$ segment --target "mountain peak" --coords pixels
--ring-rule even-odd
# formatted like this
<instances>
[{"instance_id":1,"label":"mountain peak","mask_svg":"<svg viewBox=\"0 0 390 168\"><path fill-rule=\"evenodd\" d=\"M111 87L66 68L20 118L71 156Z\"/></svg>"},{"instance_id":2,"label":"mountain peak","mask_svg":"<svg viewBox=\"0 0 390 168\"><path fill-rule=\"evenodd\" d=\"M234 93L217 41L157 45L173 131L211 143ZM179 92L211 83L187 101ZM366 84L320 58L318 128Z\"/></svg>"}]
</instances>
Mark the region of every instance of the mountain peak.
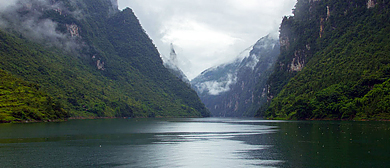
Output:
<instances>
[{"instance_id":1,"label":"mountain peak","mask_svg":"<svg viewBox=\"0 0 390 168\"><path fill-rule=\"evenodd\" d=\"M173 45L171 42L170 47L170 54L169 61L176 66L178 66L177 54L176 53Z\"/></svg>"},{"instance_id":2,"label":"mountain peak","mask_svg":"<svg viewBox=\"0 0 390 168\"><path fill-rule=\"evenodd\" d=\"M170 47L170 54L168 58L162 56L163 60L163 65L174 75L178 78L182 80L184 82L188 84L190 84L190 82L187 77L178 66L177 54L176 53L174 47L174 46L171 42Z\"/></svg>"}]
</instances>

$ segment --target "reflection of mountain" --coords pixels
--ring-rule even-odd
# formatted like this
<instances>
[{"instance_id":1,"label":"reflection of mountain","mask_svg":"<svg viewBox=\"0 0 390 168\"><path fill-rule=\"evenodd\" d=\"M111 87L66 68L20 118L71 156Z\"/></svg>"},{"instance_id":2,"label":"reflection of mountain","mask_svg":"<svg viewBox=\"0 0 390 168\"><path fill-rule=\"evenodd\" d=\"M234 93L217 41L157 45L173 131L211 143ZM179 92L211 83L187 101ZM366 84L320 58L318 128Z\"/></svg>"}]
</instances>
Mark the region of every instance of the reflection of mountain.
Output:
<instances>
[{"instance_id":1,"label":"reflection of mountain","mask_svg":"<svg viewBox=\"0 0 390 168\"><path fill-rule=\"evenodd\" d=\"M180 79L188 84L190 84L190 82L187 77L181 70L177 65L178 65L177 55L174 49L173 44L171 44L170 57L168 58L163 58L163 65L174 75Z\"/></svg>"},{"instance_id":2,"label":"reflection of mountain","mask_svg":"<svg viewBox=\"0 0 390 168\"><path fill-rule=\"evenodd\" d=\"M267 79L270 73L274 63L279 53L279 41L268 36L266 36L257 41L256 44L242 52L245 56L236 60L232 63L221 65L217 67L211 68L205 71L200 75L191 81L192 87L196 90L202 101L211 112L213 116L233 117L248 116L253 116L262 103L266 102L266 92L265 88Z\"/></svg>"}]
</instances>

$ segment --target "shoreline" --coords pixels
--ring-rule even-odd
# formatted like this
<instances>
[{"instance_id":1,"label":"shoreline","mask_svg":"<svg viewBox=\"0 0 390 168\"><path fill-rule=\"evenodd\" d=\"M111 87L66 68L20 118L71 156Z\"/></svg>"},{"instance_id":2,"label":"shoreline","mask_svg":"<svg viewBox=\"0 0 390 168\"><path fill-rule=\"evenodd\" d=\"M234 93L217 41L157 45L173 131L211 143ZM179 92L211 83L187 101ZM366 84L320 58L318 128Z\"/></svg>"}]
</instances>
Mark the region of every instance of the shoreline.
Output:
<instances>
[{"instance_id":1,"label":"shoreline","mask_svg":"<svg viewBox=\"0 0 390 168\"><path fill-rule=\"evenodd\" d=\"M0 124L19 124L36 123L40 123L59 122L65 122L71 120L83 120L102 119L136 119L151 118L149 117L94 117L90 116L92 117L70 117L65 119L45 120L31 120L11 121L0 121ZM360 119L356 120L340 119L331 119L327 118L323 119L316 119L296 120L292 120L280 118L278 119L272 119L262 118L265 120L276 120L295 121L362 121L367 122L371 121L390 122L390 120L388 119L381 119L377 120L373 119ZM203 118L210 118L208 117L194 117L196 116L188 117L175 117L169 116L163 117L159 116L161 117L152 117L155 118ZM261 119L257 117L253 117L259 119Z\"/></svg>"}]
</instances>

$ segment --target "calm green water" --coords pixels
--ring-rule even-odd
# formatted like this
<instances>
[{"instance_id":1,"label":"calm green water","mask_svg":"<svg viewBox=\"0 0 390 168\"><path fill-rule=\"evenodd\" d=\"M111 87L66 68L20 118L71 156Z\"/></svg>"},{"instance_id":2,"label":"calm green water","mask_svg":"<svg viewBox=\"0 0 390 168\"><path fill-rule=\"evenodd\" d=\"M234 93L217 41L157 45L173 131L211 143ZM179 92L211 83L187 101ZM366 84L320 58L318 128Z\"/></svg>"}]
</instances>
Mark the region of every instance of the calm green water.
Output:
<instances>
[{"instance_id":1,"label":"calm green water","mask_svg":"<svg viewBox=\"0 0 390 168\"><path fill-rule=\"evenodd\" d=\"M291 121L274 121L251 119L232 119L206 118L204 119L110 119L88 120L74 120L58 123L4 124L0 124L0 167L224 167L355 167L390 167L390 122L350 122L328 121L305 121L301 122Z\"/></svg>"}]
</instances>

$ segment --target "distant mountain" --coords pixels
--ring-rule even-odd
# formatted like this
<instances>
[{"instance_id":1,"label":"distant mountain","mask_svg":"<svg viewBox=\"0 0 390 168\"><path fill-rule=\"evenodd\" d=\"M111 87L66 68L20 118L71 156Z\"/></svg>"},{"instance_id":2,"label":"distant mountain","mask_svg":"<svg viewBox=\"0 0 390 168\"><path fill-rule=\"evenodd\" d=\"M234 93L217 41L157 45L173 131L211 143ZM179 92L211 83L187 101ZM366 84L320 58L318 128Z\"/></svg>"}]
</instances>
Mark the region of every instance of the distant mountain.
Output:
<instances>
[{"instance_id":1,"label":"distant mountain","mask_svg":"<svg viewBox=\"0 0 390 168\"><path fill-rule=\"evenodd\" d=\"M280 29L280 35L281 53L278 59L273 73L268 82L268 97L271 102L268 108L262 108L257 115L269 118L290 119L336 119L359 120L390 120L390 0L298 0L294 10L294 16L284 17Z\"/></svg>"},{"instance_id":2,"label":"distant mountain","mask_svg":"<svg viewBox=\"0 0 390 168\"><path fill-rule=\"evenodd\" d=\"M20 0L0 12L0 69L13 78L26 82L27 84L11 86L16 88L21 87L33 94L26 96L8 95L7 88L0 86L0 121L7 122L18 120L34 120L62 118L69 116L74 117L194 117L209 116L209 112L194 91L185 83L173 75L165 68L156 48L141 26L138 20L131 9L127 8L122 11L118 10L117 0L30 0L26 1ZM43 107L36 107L27 101L18 99L29 96L33 99L42 99L32 102L39 102ZM5 102L10 102L11 99L21 103L8 103L20 110L6 111ZM60 114L49 117L44 113L53 111L53 109ZM30 89L21 86L25 85L30 86L29 82L34 87ZM58 102L56 106L51 106L50 102ZM49 105L43 105L50 98ZM29 117L35 115L42 117ZM21 108L27 106L32 108Z\"/></svg>"},{"instance_id":3,"label":"distant mountain","mask_svg":"<svg viewBox=\"0 0 390 168\"><path fill-rule=\"evenodd\" d=\"M174 49L173 44L171 44L170 54L169 58L167 58L163 59L163 65L174 75L178 78L180 79L184 82L188 84L190 84L190 82L187 77L181 70L178 66L178 64L177 55Z\"/></svg>"},{"instance_id":4,"label":"distant mountain","mask_svg":"<svg viewBox=\"0 0 390 168\"><path fill-rule=\"evenodd\" d=\"M254 45L243 51L234 62L222 65L206 70L191 81L192 86L197 92L202 101L211 112L212 116L223 117L231 117L254 116L255 113L262 104L266 102L266 82L277 57L279 54L279 43L277 39L274 39L269 36L266 36L257 41Z\"/></svg>"}]
</instances>

